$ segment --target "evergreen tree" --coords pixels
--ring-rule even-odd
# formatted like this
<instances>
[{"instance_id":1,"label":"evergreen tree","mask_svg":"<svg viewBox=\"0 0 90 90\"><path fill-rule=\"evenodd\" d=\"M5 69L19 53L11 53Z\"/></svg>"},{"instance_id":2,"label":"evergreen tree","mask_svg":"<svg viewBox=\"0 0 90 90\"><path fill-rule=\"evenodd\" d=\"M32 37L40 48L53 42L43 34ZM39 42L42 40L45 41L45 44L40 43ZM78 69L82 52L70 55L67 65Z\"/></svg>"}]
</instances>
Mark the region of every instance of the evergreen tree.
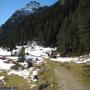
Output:
<instances>
[{"instance_id":1,"label":"evergreen tree","mask_svg":"<svg viewBox=\"0 0 90 90\"><path fill-rule=\"evenodd\" d=\"M24 62L25 58L25 49L26 48L22 47L18 56L18 61L20 62Z\"/></svg>"},{"instance_id":2,"label":"evergreen tree","mask_svg":"<svg viewBox=\"0 0 90 90\"><path fill-rule=\"evenodd\" d=\"M78 30L80 41L80 48L82 51L82 53L90 51L90 0L81 0L80 5L78 11L78 29L80 30Z\"/></svg>"},{"instance_id":3,"label":"evergreen tree","mask_svg":"<svg viewBox=\"0 0 90 90\"><path fill-rule=\"evenodd\" d=\"M29 15L23 15L17 18L13 17L15 22L16 23L12 23L12 17L4 24L2 25L0 29L1 29L0 34L0 42L1 46L7 47L11 47L9 42L14 41L16 45L21 45L30 41L35 40L38 42L47 46L55 46L57 45L59 51L69 55L74 54L76 55L84 53L89 53L90 51L90 0L59 0L59 2L57 2L53 5L49 7L47 6L41 7L37 6L40 4L38 3L33 3L32 6L32 8L34 4L36 9L35 12Z\"/></svg>"}]
</instances>

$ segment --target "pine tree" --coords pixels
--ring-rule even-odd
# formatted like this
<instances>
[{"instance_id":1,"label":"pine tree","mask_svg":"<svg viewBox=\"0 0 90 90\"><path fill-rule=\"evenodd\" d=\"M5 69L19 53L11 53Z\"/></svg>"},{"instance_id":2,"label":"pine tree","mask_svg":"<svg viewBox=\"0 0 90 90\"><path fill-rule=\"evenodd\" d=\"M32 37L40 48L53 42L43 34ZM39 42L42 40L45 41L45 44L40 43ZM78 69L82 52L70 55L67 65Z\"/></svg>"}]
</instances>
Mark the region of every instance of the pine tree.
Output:
<instances>
[{"instance_id":1,"label":"pine tree","mask_svg":"<svg viewBox=\"0 0 90 90\"><path fill-rule=\"evenodd\" d=\"M82 51L82 53L90 51L90 0L81 0L80 5L78 11L78 26L79 32L78 30L80 41L80 48Z\"/></svg>"}]
</instances>

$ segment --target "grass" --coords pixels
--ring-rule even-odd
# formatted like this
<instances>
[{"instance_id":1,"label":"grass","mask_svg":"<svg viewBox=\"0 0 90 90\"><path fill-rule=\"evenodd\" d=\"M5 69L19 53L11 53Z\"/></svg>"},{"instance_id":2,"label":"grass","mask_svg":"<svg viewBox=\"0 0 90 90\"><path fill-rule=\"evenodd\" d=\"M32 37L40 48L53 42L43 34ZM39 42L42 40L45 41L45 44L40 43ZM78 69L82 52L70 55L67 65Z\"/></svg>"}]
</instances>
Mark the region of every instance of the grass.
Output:
<instances>
[{"instance_id":1,"label":"grass","mask_svg":"<svg viewBox=\"0 0 90 90\"><path fill-rule=\"evenodd\" d=\"M17 87L21 90L30 90L30 86L28 82L26 82L28 81L19 76L15 75L7 75L7 73L5 72L0 72L0 76L5 76L6 80L6 84L0 87Z\"/></svg>"},{"instance_id":2,"label":"grass","mask_svg":"<svg viewBox=\"0 0 90 90\"><path fill-rule=\"evenodd\" d=\"M73 62L67 63L69 62L64 62L66 63L59 63L59 65L68 69L74 73L77 77L78 78L79 78L82 83L86 85L90 88L90 65L82 64L77 64Z\"/></svg>"},{"instance_id":3,"label":"grass","mask_svg":"<svg viewBox=\"0 0 90 90\"><path fill-rule=\"evenodd\" d=\"M0 76L5 76L6 78L6 82L8 82L4 85L2 86L5 87L18 87L21 89L19 90L37 90L38 87L43 84L47 82L48 82L49 86L47 88L41 89L44 90L57 90L57 79L54 73L54 71L53 71L55 66L53 65L59 65L59 66L67 68L69 70L74 73L77 77L78 78L79 78L82 83L85 84L90 88L90 65L82 64L77 64L72 62L68 63L69 62L61 63L62 62L58 63L56 61L56 64L49 60L46 60L47 63L42 67L42 71L41 69L38 79L39 77L39 81L35 83L31 83L19 76L15 75L7 75L7 73L5 72L0 72ZM30 85L32 84L37 85L37 86L31 89L30 89Z\"/></svg>"},{"instance_id":4,"label":"grass","mask_svg":"<svg viewBox=\"0 0 90 90\"><path fill-rule=\"evenodd\" d=\"M41 66L42 69L39 73L39 75L38 80L39 78L38 82L27 82L27 80L23 79L24 78L16 75L7 75L7 72L2 71L4 72L0 72L0 76L4 76L6 79L6 81L7 83L1 87L18 87L21 89L19 90L37 90L41 85L46 83L47 81L48 83L48 87L47 87L41 90L57 90L57 80L53 72L55 72L53 70L54 66L53 68L53 63L52 63L48 60L45 61L47 62L42 68ZM30 85L33 85L31 84L37 85L37 86L31 89L30 89Z\"/></svg>"},{"instance_id":5,"label":"grass","mask_svg":"<svg viewBox=\"0 0 90 90\"><path fill-rule=\"evenodd\" d=\"M48 60L45 61L47 62L44 68L44 72L42 71L39 76L39 85L44 84L42 83L48 82L49 84L50 85L46 88L42 90L57 90L57 80L53 72L54 72L53 69L54 68L52 63Z\"/></svg>"}]
</instances>

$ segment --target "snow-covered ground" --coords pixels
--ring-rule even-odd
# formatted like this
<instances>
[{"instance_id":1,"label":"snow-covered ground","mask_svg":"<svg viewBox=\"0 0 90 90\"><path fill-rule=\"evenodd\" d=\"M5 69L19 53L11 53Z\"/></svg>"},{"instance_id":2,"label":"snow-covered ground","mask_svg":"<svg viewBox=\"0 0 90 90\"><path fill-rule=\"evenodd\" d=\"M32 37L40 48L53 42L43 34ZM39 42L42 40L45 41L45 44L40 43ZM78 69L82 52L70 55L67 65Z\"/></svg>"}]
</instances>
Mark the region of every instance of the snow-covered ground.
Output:
<instances>
[{"instance_id":1,"label":"snow-covered ground","mask_svg":"<svg viewBox=\"0 0 90 90\"><path fill-rule=\"evenodd\" d=\"M63 57L51 58L50 59L54 61L63 62L74 62L79 64L80 63L87 63L88 64L89 63L90 65L90 57L89 55L86 59L86 56L82 56L84 57Z\"/></svg>"},{"instance_id":2,"label":"snow-covered ground","mask_svg":"<svg viewBox=\"0 0 90 90\"><path fill-rule=\"evenodd\" d=\"M4 63L4 61L0 59L0 70L6 70L4 71L10 70L11 66L15 65L11 63Z\"/></svg>"},{"instance_id":3,"label":"snow-covered ground","mask_svg":"<svg viewBox=\"0 0 90 90\"><path fill-rule=\"evenodd\" d=\"M38 80L34 79L34 76L38 74L39 69L34 67L33 69L33 67L29 68L25 68L28 66L28 63L29 61L34 63L36 65L40 65L44 63L44 57L48 57L47 53L51 53L51 52L53 48L48 48L50 47L46 48L45 48L41 46L36 45L36 43L32 43L34 44L29 44L25 46L16 46L17 49L13 50L13 54L15 54L15 56L11 56L11 52L6 50L7 49L4 49L0 48L0 71L7 71L7 75L17 75L21 76L26 79L31 78L31 80L36 81ZM25 58L25 62L17 62L18 58L18 55L22 47L25 47L25 54L26 52ZM24 67L24 69L19 68L21 69L18 70L15 70L11 69L13 65L14 67L16 62L22 66ZM30 61L31 60L33 61Z\"/></svg>"},{"instance_id":4,"label":"snow-covered ground","mask_svg":"<svg viewBox=\"0 0 90 90\"><path fill-rule=\"evenodd\" d=\"M19 71L15 70L10 70L8 73L8 75L18 75L24 77L26 79L29 77L30 73L30 71L28 70L23 69L25 70L17 70Z\"/></svg>"},{"instance_id":5,"label":"snow-covered ground","mask_svg":"<svg viewBox=\"0 0 90 90\"><path fill-rule=\"evenodd\" d=\"M51 58L51 60L56 61L64 62L68 62L75 61L73 62L77 61L78 58L74 58L66 57L68 58L64 57L60 57L56 58Z\"/></svg>"},{"instance_id":6,"label":"snow-covered ground","mask_svg":"<svg viewBox=\"0 0 90 90\"><path fill-rule=\"evenodd\" d=\"M8 55L12 55L10 54L12 53L3 48L0 48L0 56Z\"/></svg>"},{"instance_id":7,"label":"snow-covered ground","mask_svg":"<svg viewBox=\"0 0 90 90\"><path fill-rule=\"evenodd\" d=\"M54 48L46 47L48 48L40 46L35 43L31 44L27 44L26 46L16 46L17 49L15 50L13 50L13 54L16 54L16 56L11 56L11 52L6 50L7 49L0 48L0 71L5 71L3 70L7 71L7 75L18 75L24 77L26 79L30 78L31 76L31 80L36 81L38 80L33 79L35 74L36 75L37 75L39 70L38 68L34 68L32 67L28 69L26 68L27 66L27 62L30 62L28 61L32 62L30 61L31 59L33 63L38 64L36 65L40 65L44 63L45 63L44 58L49 58L50 60L62 62L70 62L72 61L76 63L85 63L90 62L90 56L89 58L77 57L72 57L74 58L70 57L59 57L59 56L56 58L50 58L48 57L48 53L51 54L52 50L56 50L56 48ZM25 47L25 53L27 53L27 55L25 55L25 62L19 63L20 65L24 67L23 71L22 69L16 70L12 70L11 67L15 65L15 61L16 63L18 59L18 56L17 56L19 53L22 47Z\"/></svg>"},{"instance_id":8,"label":"snow-covered ground","mask_svg":"<svg viewBox=\"0 0 90 90\"><path fill-rule=\"evenodd\" d=\"M85 63L90 64L90 54L85 55L76 57L61 57L60 54L57 54L55 58L48 58L53 61L64 62L74 62L80 64L81 63ZM56 50L55 48L54 50Z\"/></svg>"}]
</instances>

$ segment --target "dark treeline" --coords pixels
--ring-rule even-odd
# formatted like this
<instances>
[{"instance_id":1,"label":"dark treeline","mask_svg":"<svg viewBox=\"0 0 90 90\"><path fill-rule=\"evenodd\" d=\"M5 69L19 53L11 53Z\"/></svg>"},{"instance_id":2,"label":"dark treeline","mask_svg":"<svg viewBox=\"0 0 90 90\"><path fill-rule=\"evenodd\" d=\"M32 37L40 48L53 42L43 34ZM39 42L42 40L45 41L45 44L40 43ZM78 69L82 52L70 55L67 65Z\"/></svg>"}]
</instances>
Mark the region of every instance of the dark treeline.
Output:
<instances>
[{"instance_id":1,"label":"dark treeline","mask_svg":"<svg viewBox=\"0 0 90 90\"><path fill-rule=\"evenodd\" d=\"M61 0L59 1L50 7L44 6L46 7L39 8L36 12L31 14L32 15L23 15L17 18L13 17L15 18L15 22L13 24L10 20L12 19L10 19L3 25L2 26L0 32L1 33L0 38L0 42L1 46L7 47L11 47L10 46L13 41L16 45L23 44L24 44L30 41L34 40L46 46L56 46L58 47L58 51L63 53L66 54L71 54L76 55L88 53L90 52L90 0Z\"/></svg>"}]
</instances>

